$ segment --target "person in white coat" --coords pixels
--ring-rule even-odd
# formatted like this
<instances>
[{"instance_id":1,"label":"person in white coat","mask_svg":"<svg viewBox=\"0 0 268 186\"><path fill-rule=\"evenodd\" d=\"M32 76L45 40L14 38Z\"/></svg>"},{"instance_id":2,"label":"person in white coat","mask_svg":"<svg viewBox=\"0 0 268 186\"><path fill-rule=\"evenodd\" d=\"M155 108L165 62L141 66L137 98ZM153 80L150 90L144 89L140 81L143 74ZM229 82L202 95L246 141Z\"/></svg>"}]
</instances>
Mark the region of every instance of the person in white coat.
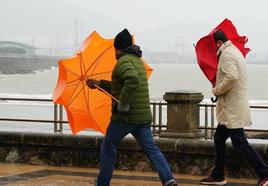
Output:
<instances>
[{"instance_id":1,"label":"person in white coat","mask_svg":"<svg viewBox=\"0 0 268 186\"><path fill-rule=\"evenodd\" d=\"M218 124L214 137L215 151L216 155L215 164L212 174L208 177L201 180L199 183L211 185L224 185L227 183L224 177L224 168L226 161L226 140L230 137L234 148L243 158L247 159L251 166L254 168L255 172L259 177L258 186L268 186L268 167L267 165L260 156L258 152L250 146L246 138L243 127L251 125L251 120L250 116L249 103L247 95L247 78L245 58L238 48L229 41L223 31L218 30L213 35L217 48L218 48L217 55L219 59L218 68L216 76L216 85L212 90L213 94L219 97L216 106L216 113Z\"/></svg>"}]
</instances>

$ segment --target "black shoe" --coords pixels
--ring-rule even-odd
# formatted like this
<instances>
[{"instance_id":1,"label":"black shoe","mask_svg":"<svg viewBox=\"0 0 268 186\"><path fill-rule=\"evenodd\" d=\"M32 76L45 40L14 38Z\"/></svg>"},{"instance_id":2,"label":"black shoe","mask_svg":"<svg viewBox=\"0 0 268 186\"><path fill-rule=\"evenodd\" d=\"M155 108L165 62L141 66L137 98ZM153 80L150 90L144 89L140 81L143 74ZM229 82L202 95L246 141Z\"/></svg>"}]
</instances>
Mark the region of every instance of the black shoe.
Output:
<instances>
[{"instance_id":1,"label":"black shoe","mask_svg":"<svg viewBox=\"0 0 268 186\"><path fill-rule=\"evenodd\" d=\"M177 182L175 181L172 182L167 185L168 186L179 186Z\"/></svg>"},{"instance_id":2,"label":"black shoe","mask_svg":"<svg viewBox=\"0 0 268 186\"><path fill-rule=\"evenodd\" d=\"M228 182L223 178L215 178L211 176L208 177L201 180L200 181L201 184L208 185L224 185Z\"/></svg>"},{"instance_id":3,"label":"black shoe","mask_svg":"<svg viewBox=\"0 0 268 186\"><path fill-rule=\"evenodd\" d=\"M263 178L259 179L259 180L257 184L257 186L268 186L268 177Z\"/></svg>"}]
</instances>

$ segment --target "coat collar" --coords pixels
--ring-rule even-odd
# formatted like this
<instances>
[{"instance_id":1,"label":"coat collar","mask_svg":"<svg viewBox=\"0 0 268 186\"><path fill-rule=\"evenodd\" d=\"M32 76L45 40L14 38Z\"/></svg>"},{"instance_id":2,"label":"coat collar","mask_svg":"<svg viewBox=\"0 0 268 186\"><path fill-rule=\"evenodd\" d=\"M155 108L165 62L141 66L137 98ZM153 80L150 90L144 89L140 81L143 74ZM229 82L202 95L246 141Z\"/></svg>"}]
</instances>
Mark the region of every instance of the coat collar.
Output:
<instances>
[{"instance_id":1,"label":"coat collar","mask_svg":"<svg viewBox=\"0 0 268 186\"><path fill-rule=\"evenodd\" d=\"M218 56L222 55L221 54L227 47L232 45L232 42L229 40L227 41L221 45L221 46L218 50L216 54Z\"/></svg>"}]
</instances>

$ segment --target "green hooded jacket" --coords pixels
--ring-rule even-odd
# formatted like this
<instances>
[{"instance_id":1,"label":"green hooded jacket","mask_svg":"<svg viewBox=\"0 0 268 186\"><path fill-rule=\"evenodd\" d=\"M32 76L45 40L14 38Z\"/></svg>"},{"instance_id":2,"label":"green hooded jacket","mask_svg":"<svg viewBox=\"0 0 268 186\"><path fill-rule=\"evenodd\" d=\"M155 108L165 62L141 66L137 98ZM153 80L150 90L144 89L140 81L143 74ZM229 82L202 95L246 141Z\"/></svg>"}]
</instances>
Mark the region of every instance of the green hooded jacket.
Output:
<instances>
[{"instance_id":1,"label":"green hooded jacket","mask_svg":"<svg viewBox=\"0 0 268 186\"><path fill-rule=\"evenodd\" d=\"M116 121L133 124L143 124L152 122L152 116L150 108L148 81L146 71L143 63L140 59L141 55L141 51L138 46L134 45L122 51L117 57L118 61L113 70L112 75L112 82L103 80L99 81L101 87L109 92L122 103L126 105L127 103L129 106L129 111L125 113L120 113L117 109L117 103L113 99L112 106L112 114L111 119Z\"/></svg>"}]
</instances>

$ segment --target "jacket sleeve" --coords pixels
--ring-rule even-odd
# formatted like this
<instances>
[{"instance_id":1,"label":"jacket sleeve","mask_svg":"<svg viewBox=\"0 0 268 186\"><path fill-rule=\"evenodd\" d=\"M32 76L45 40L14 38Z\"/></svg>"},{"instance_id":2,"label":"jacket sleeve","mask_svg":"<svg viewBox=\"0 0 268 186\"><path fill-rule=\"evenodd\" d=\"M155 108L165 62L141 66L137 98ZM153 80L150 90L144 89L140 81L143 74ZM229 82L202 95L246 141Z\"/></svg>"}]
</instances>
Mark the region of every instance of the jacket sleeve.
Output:
<instances>
[{"instance_id":1,"label":"jacket sleeve","mask_svg":"<svg viewBox=\"0 0 268 186\"><path fill-rule=\"evenodd\" d=\"M221 95L223 94L233 87L235 83L238 78L238 72L236 64L233 60L227 57L222 63L220 68L224 74L223 80L218 84L218 82L216 85L215 90L216 88L216 93L217 95Z\"/></svg>"},{"instance_id":2,"label":"jacket sleeve","mask_svg":"<svg viewBox=\"0 0 268 186\"><path fill-rule=\"evenodd\" d=\"M131 61L121 61L123 62L118 62L120 63L117 70L117 74L123 81L123 86L119 97L119 101L124 104L130 104L133 98L136 93L137 87L139 86L140 82L140 80L138 72L134 66Z\"/></svg>"},{"instance_id":3,"label":"jacket sleeve","mask_svg":"<svg viewBox=\"0 0 268 186\"><path fill-rule=\"evenodd\" d=\"M104 80L100 80L100 85L99 86L103 89L109 93L111 93L111 81Z\"/></svg>"}]
</instances>

